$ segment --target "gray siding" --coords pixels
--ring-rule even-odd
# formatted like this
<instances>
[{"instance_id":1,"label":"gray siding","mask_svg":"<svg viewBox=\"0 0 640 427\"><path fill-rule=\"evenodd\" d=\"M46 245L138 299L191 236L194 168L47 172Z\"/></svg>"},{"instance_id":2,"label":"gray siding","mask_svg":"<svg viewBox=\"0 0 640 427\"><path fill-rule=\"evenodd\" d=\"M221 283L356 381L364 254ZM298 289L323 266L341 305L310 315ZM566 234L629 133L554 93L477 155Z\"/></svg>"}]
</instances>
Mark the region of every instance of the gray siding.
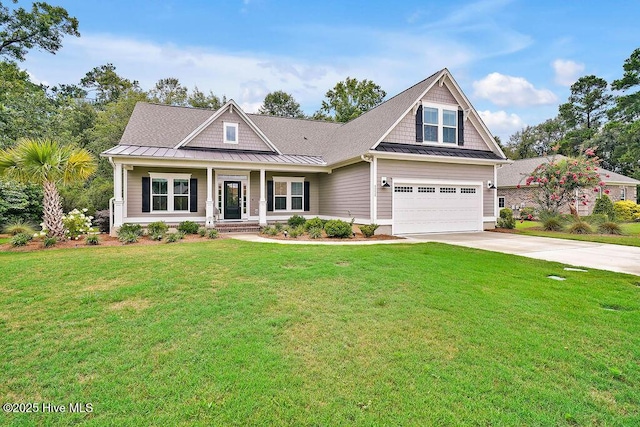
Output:
<instances>
[{"instance_id":1,"label":"gray siding","mask_svg":"<svg viewBox=\"0 0 640 427\"><path fill-rule=\"evenodd\" d=\"M232 113L226 111L191 141L186 146L190 147L209 148L215 148L233 150L246 150L273 151L244 121L236 112ZM223 134L223 122L238 123L238 144L234 144L224 143Z\"/></svg>"},{"instance_id":2,"label":"gray siding","mask_svg":"<svg viewBox=\"0 0 640 427\"><path fill-rule=\"evenodd\" d=\"M310 198L309 203L310 210L307 212L295 212L296 214L305 215L319 215L319 179L318 174L314 173L310 174L298 173L276 172L272 172L266 171L266 181L272 180L273 176L284 177L305 177L305 181L309 181ZM250 177L250 215L255 216L259 215L260 187L260 173L257 171L252 171ZM293 215L294 213L283 211L267 212L267 217L272 216ZM265 189L265 197L266 195L266 187Z\"/></svg>"},{"instance_id":3,"label":"gray siding","mask_svg":"<svg viewBox=\"0 0 640 427\"><path fill-rule=\"evenodd\" d=\"M492 166L440 163L413 161L385 160L378 160L376 183L379 183L382 176L390 178L402 178L450 180L469 181L479 181L486 182L494 179L494 170ZM378 208L377 215L379 219L392 219L392 188L383 189L378 185L377 192ZM483 216L494 216L494 200L496 190L490 190L483 184Z\"/></svg>"},{"instance_id":4,"label":"gray siding","mask_svg":"<svg viewBox=\"0 0 640 427\"><path fill-rule=\"evenodd\" d=\"M392 130L384 140L386 142L421 145L422 143L416 141L415 113L411 110ZM490 151L489 147L483 140L478 130L474 125L472 120L468 119L465 123L464 129L465 145L457 148L464 149L472 149ZM446 86L441 87L436 85L424 96L423 101L427 102L442 103L457 105L457 102ZM443 144L443 146L447 146L451 147L452 145Z\"/></svg>"},{"instance_id":5,"label":"gray siding","mask_svg":"<svg viewBox=\"0 0 640 427\"><path fill-rule=\"evenodd\" d=\"M362 162L336 169L330 174L323 174L319 176L320 180L320 192L319 196L320 208L320 215L324 215L334 217L349 217L370 218L370 164L365 162Z\"/></svg>"},{"instance_id":6,"label":"gray siding","mask_svg":"<svg viewBox=\"0 0 640 427\"><path fill-rule=\"evenodd\" d=\"M127 217L139 217L148 216L150 221L154 221L154 218L158 216L171 217L201 217L205 215L206 203L206 170L202 169L161 168L139 167L134 167L133 171L128 171L127 178ZM191 174L191 178L198 179L198 212L165 213L142 213L142 176L149 177L148 172L163 173L184 173Z\"/></svg>"}]
</instances>

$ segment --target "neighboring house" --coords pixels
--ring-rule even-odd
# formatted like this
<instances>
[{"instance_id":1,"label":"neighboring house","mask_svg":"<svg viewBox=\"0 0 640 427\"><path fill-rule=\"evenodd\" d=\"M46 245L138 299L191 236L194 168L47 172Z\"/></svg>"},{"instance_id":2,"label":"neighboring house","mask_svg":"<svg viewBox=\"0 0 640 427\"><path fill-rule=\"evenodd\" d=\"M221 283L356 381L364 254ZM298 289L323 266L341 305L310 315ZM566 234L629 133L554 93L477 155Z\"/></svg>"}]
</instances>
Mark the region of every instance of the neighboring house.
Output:
<instances>
[{"instance_id":1,"label":"neighboring house","mask_svg":"<svg viewBox=\"0 0 640 427\"><path fill-rule=\"evenodd\" d=\"M380 224L379 232L395 234L483 230L494 227L497 209L496 180L497 166L509 162L480 118L447 69L443 69L348 123L338 123L247 114L232 100L216 111L142 103L137 104L119 145L101 153L113 164L115 196L112 201L113 231L124 223L146 223L162 220L170 223L191 220L210 227L218 222L243 221L265 224L285 220L295 214L347 220L354 218L357 224Z\"/></svg>"},{"instance_id":2,"label":"neighboring house","mask_svg":"<svg viewBox=\"0 0 640 427\"><path fill-rule=\"evenodd\" d=\"M541 164L551 161L555 156L548 156L518 160L509 165L503 165L498 168L498 203L500 208L505 207L513 209L515 213L523 207L537 207L536 196L537 188L535 184L525 185L526 178L531 175L535 168ZM636 201L637 193L637 186L640 185L640 181L602 168L598 168L601 180L607 184L600 192L608 191L608 195L612 202L623 200L631 200ZM594 194L593 188L586 188L585 193L589 195L587 205L577 204L579 215L589 215L592 211L598 194ZM567 158L561 155L555 155L556 159ZM564 211L569 212L568 205Z\"/></svg>"}]
</instances>

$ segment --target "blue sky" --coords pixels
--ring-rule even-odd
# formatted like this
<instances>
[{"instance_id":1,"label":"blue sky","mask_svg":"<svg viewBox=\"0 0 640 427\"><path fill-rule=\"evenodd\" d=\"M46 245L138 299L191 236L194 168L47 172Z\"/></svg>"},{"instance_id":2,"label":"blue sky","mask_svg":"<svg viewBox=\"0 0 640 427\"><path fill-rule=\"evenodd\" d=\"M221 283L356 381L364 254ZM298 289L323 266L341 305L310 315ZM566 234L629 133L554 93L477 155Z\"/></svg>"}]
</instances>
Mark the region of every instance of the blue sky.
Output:
<instances>
[{"instance_id":1,"label":"blue sky","mask_svg":"<svg viewBox=\"0 0 640 427\"><path fill-rule=\"evenodd\" d=\"M506 140L510 134L527 124L533 125L556 115L558 105L567 100L570 85L580 76L594 74L610 81L621 76L623 62L640 43L638 25L640 2L633 0L592 1L588 0L538 1L520 0L453 1L284 1L262 0L190 1L98 1L48 0L52 4L62 6L80 21L81 38L65 38L63 49L54 55L33 51L21 65L37 80L48 84L76 83L93 67L112 62L121 76L138 80L144 89L150 89L160 78L177 77L186 86L232 98L250 112L257 111L266 93L276 90L291 92L309 115L318 109L326 91L348 76L373 80L392 96L445 67L449 69L494 134ZM31 3L20 0L19 5L29 7Z\"/></svg>"}]
</instances>

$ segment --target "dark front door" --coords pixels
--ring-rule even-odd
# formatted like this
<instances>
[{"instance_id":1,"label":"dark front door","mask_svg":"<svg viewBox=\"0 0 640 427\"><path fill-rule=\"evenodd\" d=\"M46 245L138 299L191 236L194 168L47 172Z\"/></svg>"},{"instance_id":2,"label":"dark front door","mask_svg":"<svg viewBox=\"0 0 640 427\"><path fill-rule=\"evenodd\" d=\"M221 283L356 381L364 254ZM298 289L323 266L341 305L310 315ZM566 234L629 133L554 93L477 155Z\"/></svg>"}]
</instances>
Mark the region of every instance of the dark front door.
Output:
<instances>
[{"instance_id":1,"label":"dark front door","mask_svg":"<svg viewBox=\"0 0 640 427\"><path fill-rule=\"evenodd\" d=\"M241 219L241 207L240 200L242 196L241 191L241 182L237 181L224 181L224 199L225 203L224 208L224 219Z\"/></svg>"}]
</instances>

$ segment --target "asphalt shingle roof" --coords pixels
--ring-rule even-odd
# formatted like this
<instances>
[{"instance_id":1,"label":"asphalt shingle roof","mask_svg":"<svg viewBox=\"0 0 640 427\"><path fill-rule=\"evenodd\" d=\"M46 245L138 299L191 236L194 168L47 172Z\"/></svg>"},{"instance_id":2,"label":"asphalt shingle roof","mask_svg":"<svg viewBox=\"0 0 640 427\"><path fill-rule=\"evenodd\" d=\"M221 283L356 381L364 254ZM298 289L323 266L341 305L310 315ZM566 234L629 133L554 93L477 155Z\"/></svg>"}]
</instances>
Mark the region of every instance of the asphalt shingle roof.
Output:
<instances>
[{"instance_id":1,"label":"asphalt shingle roof","mask_svg":"<svg viewBox=\"0 0 640 427\"><path fill-rule=\"evenodd\" d=\"M555 156L548 156L544 157L540 157L517 160L510 164L499 167L497 173L498 187L514 187L519 184L523 184L526 179L539 164L550 162ZM640 185L640 181L634 179L599 167L598 171L603 181L609 183L636 185ZM562 159L567 157L560 155L556 155L555 158Z\"/></svg>"},{"instance_id":2,"label":"asphalt shingle roof","mask_svg":"<svg viewBox=\"0 0 640 427\"><path fill-rule=\"evenodd\" d=\"M301 119L295 119L253 114L247 115L282 154L299 156L320 157L329 165L356 158L368 152L403 115L413 107L415 103L437 80L445 70L440 70L429 77L391 98L348 123L339 123ZM154 147L173 148L216 112L211 110L144 103L138 103L119 143L124 146L137 147ZM437 155L448 155L462 157L474 157L473 150L442 151ZM500 159L500 157L488 151L485 158ZM113 149L103 153L107 155L116 153Z\"/></svg>"}]
</instances>

